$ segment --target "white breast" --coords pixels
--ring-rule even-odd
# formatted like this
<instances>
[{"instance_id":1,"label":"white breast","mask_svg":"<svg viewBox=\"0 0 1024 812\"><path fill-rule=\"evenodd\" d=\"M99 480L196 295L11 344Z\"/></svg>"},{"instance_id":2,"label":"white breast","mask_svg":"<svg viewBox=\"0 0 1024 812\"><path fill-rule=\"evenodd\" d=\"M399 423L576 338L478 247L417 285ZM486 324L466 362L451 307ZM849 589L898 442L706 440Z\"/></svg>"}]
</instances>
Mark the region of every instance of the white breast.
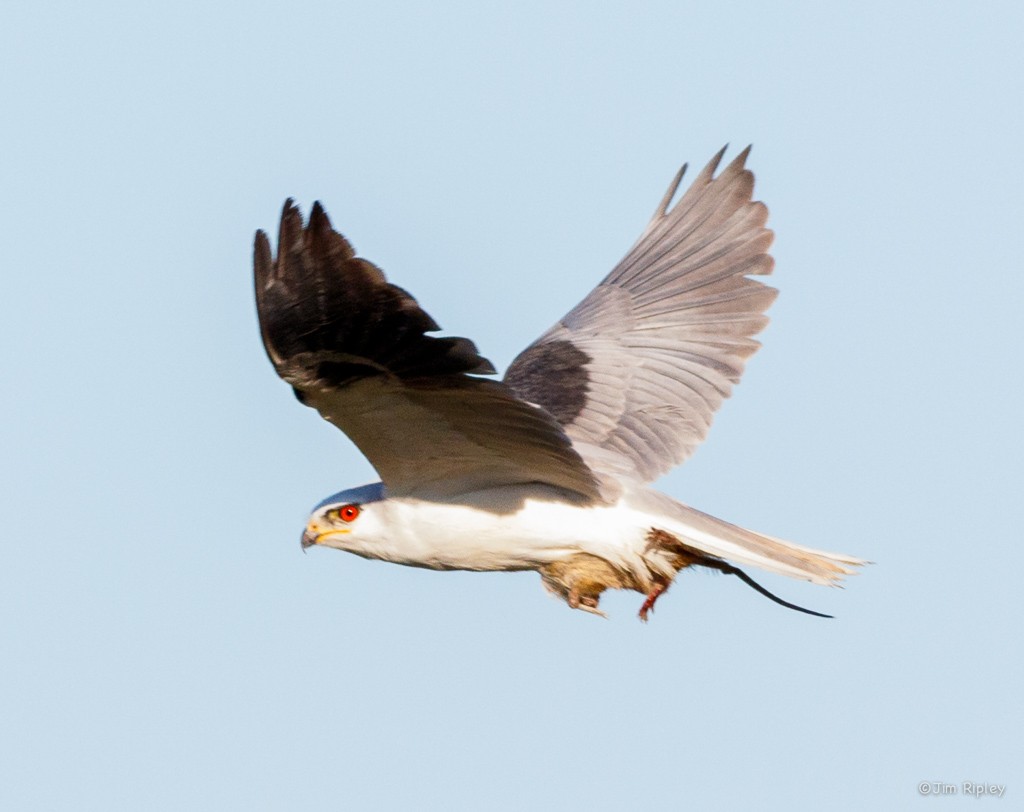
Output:
<instances>
[{"instance_id":1,"label":"white breast","mask_svg":"<svg viewBox=\"0 0 1024 812\"><path fill-rule=\"evenodd\" d=\"M424 501L408 498L392 498L382 504L388 539L375 550L376 556L399 563L437 569L492 570L514 570L533 569L581 552L588 552L630 569L640 563L638 547L649 525L649 517L622 505L600 506L579 506L558 499L552 489L535 486L527 486L478 492L461 498L459 503Z\"/></svg>"}]
</instances>

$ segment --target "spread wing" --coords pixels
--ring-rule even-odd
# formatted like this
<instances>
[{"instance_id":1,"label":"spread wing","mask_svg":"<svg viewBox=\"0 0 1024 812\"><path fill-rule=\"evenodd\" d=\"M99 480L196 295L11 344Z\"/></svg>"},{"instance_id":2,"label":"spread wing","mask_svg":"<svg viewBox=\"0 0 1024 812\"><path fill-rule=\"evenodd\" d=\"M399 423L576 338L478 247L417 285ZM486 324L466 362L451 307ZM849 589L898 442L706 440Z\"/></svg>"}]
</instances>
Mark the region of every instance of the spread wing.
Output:
<instances>
[{"instance_id":1,"label":"spread wing","mask_svg":"<svg viewBox=\"0 0 1024 812\"><path fill-rule=\"evenodd\" d=\"M388 283L379 268L358 257L343 236L333 230L323 207L315 203L307 227L290 199L283 209L276 260L265 232L256 232L254 255L257 306L264 346L280 377L293 386L298 398L347 434L375 467L390 494L450 497L488 487L540 481L596 499L599 489L594 475L575 451L560 424L543 409L521 401L504 383L470 376L495 372L469 339L426 335L440 328L406 291Z\"/></svg>"},{"instance_id":2,"label":"spread wing","mask_svg":"<svg viewBox=\"0 0 1024 812\"><path fill-rule=\"evenodd\" d=\"M771 273L773 261L767 252L774 236L766 225L767 209L761 202L752 202L753 174L744 167L749 147L715 178L724 149L711 160L672 209L668 209L687 167L682 167L640 239L605 279L580 304L513 361L503 380L522 398L542 406L561 422L577 447L594 469L648 482L689 457L706 435L714 414L740 378L746 360L760 345L753 338L769 321L764 314L777 292L747 275Z\"/></svg>"}]
</instances>

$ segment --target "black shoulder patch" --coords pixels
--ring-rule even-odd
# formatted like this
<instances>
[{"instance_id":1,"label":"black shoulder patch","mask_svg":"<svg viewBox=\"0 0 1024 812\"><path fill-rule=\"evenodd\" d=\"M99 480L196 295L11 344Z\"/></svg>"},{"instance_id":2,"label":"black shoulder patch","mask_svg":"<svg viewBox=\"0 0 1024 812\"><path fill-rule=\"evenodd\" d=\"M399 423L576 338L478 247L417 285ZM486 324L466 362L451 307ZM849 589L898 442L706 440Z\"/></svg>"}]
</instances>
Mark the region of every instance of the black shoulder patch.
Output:
<instances>
[{"instance_id":1,"label":"black shoulder patch","mask_svg":"<svg viewBox=\"0 0 1024 812\"><path fill-rule=\"evenodd\" d=\"M564 426L572 422L581 412L586 404L589 378L585 367L592 359L569 340L556 340L533 345L525 350L513 361L503 380L519 398L539 405L551 414Z\"/></svg>"}]
</instances>

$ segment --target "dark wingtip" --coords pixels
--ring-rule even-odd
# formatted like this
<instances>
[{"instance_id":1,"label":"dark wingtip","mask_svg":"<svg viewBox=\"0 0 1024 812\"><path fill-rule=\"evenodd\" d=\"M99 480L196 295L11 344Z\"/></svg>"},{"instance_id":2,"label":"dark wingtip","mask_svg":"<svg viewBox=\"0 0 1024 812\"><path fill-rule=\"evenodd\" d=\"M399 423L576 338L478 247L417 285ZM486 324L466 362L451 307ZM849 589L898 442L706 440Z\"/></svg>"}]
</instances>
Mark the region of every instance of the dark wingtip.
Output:
<instances>
[{"instance_id":1,"label":"dark wingtip","mask_svg":"<svg viewBox=\"0 0 1024 812\"><path fill-rule=\"evenodd\" d=\"M684 163L677 172L664 195L651 219L656 220L667 215L669 207L688 168L688 164Z\"/></svg>"},{"instance_id":2,"label":"dark wingtip","mask_svg":"<svg viewBox=\"0 0 1024 812\"><path fill-rule=\"evenodd\" d=\"M745 165L751 150L751 145L747 145L737 156L732 159L728 165L718 177L727 176L734 177L749 171Z\"/></svg>"},{"instance_id":3,"label":"dark wingtip","mask_svg":"<svg viewBox=\"0 0 1024 812\"><path fill-rule=\"evenodd\" d=\"M290 249L295 238L302 231L303 223L301 212L292 198L288 197L285 202L281 213L278 244L278 256L282 256Z\"/></svg>"},{"instance_id":4,"label":"dark wingtip","mask_svg":"<svg viewBox=\"0 0 1024 812\"><path fill-rule=\"evenodd\" d=\"M256 281L258 285L263 280L269 276L272 268L272 254L268 235L261 229L256 231L254 239L253 258Z\"/></svg>"},{"instance_id":5,"label":"dark wingtip","mask_svg":"<svg viewBox=\"0 0 1024 812\"><path fill-rule=\"evenodd\" d=\"M355 250L343 235L335 231L323 205L318 199L312 206L306 231L311 249L322 264L329 265L347 261L355 257ZM361 262L364 272L370 274L383 284L386 280L380 270L368 262Z\"/></svg>"},{"instance_id":6,"label":"dark wingtip","mask_svg":"<svg viewBox=\"0 0 1024 812\"><path fill-rule=\"evenodd\" d=\"M309 224L310 229L317 230L331 229L331 224L325 209L320 201L318 200L314 202L310 215Z\"/></svg>"},{"instance_id":7,"label":"dark wingtip","mask_svg":"<svg viewBox=\"0 0 1024 812\"><path fill-rule=\"evenodd\" d=\"M716 172L729 145L726 144L712 157L694 180L691 185L696 186L702 186L710 184L714 179Z\"/></svg>"},{"instance_id":8,"label":"dark wingtip","mask_svg":"<svg viewBox=\"0 0 1024 812\"><path fill-rule=\"evenodd\" d=\"M493 366L479 355L472 341L451 337L432 337L424 334L441 329L407 292L388 283L382 271L367 260L356 257L355 250L343 235L334 230L322 202L313 202L307 222L291 197L283 205L275 259L265 232L256 232L254 251L257 304L264 343L280 373L283 364L301 355L305 358L297 363L308 377L340 385L353 379L353 368L360 367L360 375L377 374L383 369L399 377L423 377L465 374L495 374ZM327 357L338 353L352 356L356 361L340 363ZM298 365L287 373L294 377Z\"/></svg>"}]
</instances>

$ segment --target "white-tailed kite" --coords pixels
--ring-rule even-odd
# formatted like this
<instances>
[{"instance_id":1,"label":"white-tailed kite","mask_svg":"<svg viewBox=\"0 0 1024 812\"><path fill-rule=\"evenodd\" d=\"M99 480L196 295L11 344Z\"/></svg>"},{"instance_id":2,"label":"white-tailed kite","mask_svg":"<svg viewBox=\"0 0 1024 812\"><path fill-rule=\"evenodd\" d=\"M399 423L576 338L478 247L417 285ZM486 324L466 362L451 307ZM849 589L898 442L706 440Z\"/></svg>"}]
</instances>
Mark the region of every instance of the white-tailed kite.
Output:
<instances>
[{"instance_id":1,"label":"white-tailed kite","mask_svg":"<svg viewBox=\"0 0 1024 812\"><path fill-rule=\"evenodd\" d=\"M646 596L639 615L643 620L683 567L701 566L736 575L780 604L799 609L762 589L734 565L745 565L832 586L864 562L854 557L815 550L731 525L646 487L647 483L688 458L707 433L714 413L738 381L777 291L749 277L772 272L766 206L752 200L753 174L744 167L749 147L715 178L724 149L715 156L670 209L686 167L681 168L637 244L589 295L513 361L501 382L482 377L496 372L469 339L427 335L441 329L407 292L391 284L336 231L317 202L306 225L291 199L284 205L275 260L266 233L257 231L254 255L256 295L263 342L278 374L293 387L297 397L347 434L375 468L382 482L339 492L313 509L301 545L335 547L364 557L434 569L538 571L545 587L574 608L600 614L599 597L608 588L633 589Z\"/></svg>"}]
</instances>

